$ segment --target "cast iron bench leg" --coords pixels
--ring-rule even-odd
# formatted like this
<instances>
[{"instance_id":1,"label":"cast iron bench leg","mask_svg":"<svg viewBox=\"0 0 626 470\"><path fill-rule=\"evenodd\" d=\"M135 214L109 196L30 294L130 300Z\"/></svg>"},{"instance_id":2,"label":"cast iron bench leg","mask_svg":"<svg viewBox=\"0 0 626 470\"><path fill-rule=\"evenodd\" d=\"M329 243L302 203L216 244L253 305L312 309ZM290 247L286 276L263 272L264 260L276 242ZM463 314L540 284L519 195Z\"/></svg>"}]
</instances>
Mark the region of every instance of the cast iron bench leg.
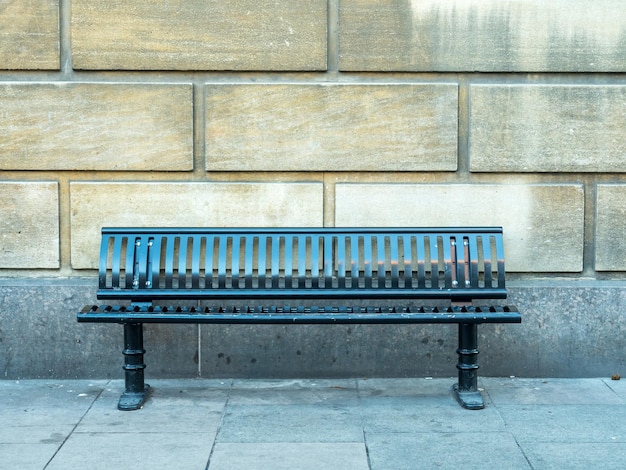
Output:
<instances>
[{"instance_id":1,"label":"cast iron bench leg","mask_svg":"<svg viewBox=\"0 0 626 470\"><path fill-rule=\"evenodd\" d=\"M484 408L484 400L481 394L478 390L477 381L478 376L477 371L478 367L477 358L479 351L477 347L477 324L459 324L459 345L457 352L459 357L457 366L458 370L458 382L453 388L455 397L462 406L467 409L480 409Z\"/></svg>"},{"instance_id":2,"label":"cast iron bench leg","mask_svg":"<svg viewBox=\"0 0 626 470\"><path fill-rule=\"evenodd\" d=\"M118 405L119 410L127 411L140 409L148 397L150 390L149 386L144 383L144 370L146 366L143 361L143 356L145 352L143 348L143 331L141 323L132 324L124 323L124 348L123 353L125 358L125 362L123 367L125 371L125 391L121 396Z\"/></svg>"}]
</instances>

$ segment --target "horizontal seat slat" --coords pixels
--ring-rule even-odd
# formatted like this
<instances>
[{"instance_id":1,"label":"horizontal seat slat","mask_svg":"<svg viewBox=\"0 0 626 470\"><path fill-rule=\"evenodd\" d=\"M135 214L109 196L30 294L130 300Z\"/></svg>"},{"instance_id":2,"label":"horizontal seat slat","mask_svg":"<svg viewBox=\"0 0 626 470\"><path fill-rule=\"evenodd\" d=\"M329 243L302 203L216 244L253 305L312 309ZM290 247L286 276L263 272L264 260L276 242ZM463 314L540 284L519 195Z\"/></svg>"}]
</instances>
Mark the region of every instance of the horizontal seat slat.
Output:
<instances>
[{"instance_id":1,"label":"horizontal seat slat","mask_svg":"<svg viewBox=\"0 0 626 470\"><path fill-rule=\"evenodd\" d=\"M211 308L167 306L99 306L85 307L78 315L78 322L100 322L131 323L139 321L147 323L270 324L411 324L434 323L521 323L521 316L515 307L503 306L466 306L433 307L423 306L410 308L394 307L354 307L338 306L307 307L269 306L215 307Z\"/></svg>"}]
</instances>

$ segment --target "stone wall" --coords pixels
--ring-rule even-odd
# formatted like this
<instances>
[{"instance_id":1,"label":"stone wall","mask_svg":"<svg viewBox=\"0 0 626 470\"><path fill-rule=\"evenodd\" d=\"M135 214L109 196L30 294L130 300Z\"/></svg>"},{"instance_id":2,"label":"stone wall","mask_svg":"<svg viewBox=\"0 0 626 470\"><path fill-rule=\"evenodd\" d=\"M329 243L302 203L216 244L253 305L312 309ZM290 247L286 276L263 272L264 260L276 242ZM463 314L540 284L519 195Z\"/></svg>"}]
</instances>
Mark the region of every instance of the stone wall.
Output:
<instances>
[{"instance_id":1,"label":"stone wall","mask_svg":"<svg viewBox=\"0 0 626 470\"><path fill-rule=\"evenodd\" d=\"M94 300L100 226L112 225L203 226L504 225L511 298L524 314L524 324L484 328L483 373L493 375L600 375L618 372L625 366L626 210L626 11L619 0L258 0L0 0L0 373L5 377L93 377L119 374L121 332L113 325L76 325L75 309ZM190 326L146 328L152 375L256 376L403 375L454 374L454 336L446 327L398 328L211 328Z\"/></svg>"}]
</instances>

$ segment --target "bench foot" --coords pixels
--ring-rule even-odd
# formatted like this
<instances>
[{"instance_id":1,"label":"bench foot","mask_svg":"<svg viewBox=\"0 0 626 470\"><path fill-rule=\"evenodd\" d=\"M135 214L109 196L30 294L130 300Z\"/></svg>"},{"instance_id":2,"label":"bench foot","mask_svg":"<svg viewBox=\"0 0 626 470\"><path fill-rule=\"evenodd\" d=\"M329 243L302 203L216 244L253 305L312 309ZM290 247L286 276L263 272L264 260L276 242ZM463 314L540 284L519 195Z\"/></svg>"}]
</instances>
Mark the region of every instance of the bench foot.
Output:
<instances>
[{"instance_id":1,"label":"bench foot","mask_svg":"<svg viewBox=\"0 0 626 470\"><path fill-rule=\"evenodd\" d=\"M466 409L473 410L483 409L485 406L484 400L482 394L478 391L467 391L459 390L458 384L453 385L453 393L456 399L462 407Z\"/></svg>"},{"instance_id":2,"label":"bench foot","mask_svg":"<svg viewBox=\"0 0 626 470\"><path fill-rule=\"evenodd\" d=\"M130 411L137 410L143 407L144 403L148 398L152 389L146 384L143 392L129 392L127 391L122 394L119 400L118 406L118 410L125 411Z\"/></svg>"}]
</instances>

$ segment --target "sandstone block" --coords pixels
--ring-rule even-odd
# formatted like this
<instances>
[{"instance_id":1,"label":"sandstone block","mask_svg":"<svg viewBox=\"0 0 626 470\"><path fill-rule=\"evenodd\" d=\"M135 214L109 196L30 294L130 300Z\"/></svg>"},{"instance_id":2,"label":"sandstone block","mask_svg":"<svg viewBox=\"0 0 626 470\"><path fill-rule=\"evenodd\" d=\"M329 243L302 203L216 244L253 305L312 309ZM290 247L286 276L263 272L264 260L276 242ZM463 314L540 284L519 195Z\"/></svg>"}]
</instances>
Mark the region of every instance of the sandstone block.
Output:
<instances>
[{"instance_id":1,"label":"sandstone block","mask_svg":"<svg viewBox=\"0 0 626 470\"><path fill-rule=\"evenodd\" d=\"M375 85L333 84L297 85L290 84L270 85L207 85L206 136L207 169L221 171L455 171L457 163L458 88L456 84Z\"/></svg>"},{"instance_id":2,"label":"sandstone block","mask_svg":"<svg viewBox=\"0 0 626 470\"><path fill-rule=\"evenodd\" d=\"M500 172L626 172L624 133L626 127L626 86L520 85L509 86L473 85L470 89L471 102L470 115L470 171Z\"/></svg>"},{"instance_id":3,"label":"sandstone block","mask_svg":"<svg viewBox=\"0 0 626 470\"><path fill-rule=\"evenodd\" d=\"M340 5L340 70L444 71L624 72L626 68L626 50L623 45L626 32L626 12L622 0L549 0L341 0Z\"/></svg>"},{"instance_id":4,"label":"sandstone block","mask_svg":"<svg viewBox=\"0 0 626 470\"><path fill-rule=\"evenodd\" d=\"M60 267L59 254L59 208L58 186L57 182L13 182L5 181L0 183L0 268L35 268L56 268Z\"/></svg>"},{"instance_id":5,"label":"sandstone block","mask_svg":"<svg viewBox=\"0 0 626 470\"><path fill-rule=\"evenodd\" d=\"M210 226L323 226L323 185L319 183L117 183L74 182L70 185L71 197L71 247L72 267L78 269L92 269L98 266L100 231L102 226Z\"/></svg>"},{"instance_id":6,"label":"sandstone block","mask_svg":"<svg viewBox=\"0 0 626 470\"><path fill-rule=\"evenodd\" d=\"M597 185L596 208L597 212L596 229L595 269L599 271L626 271L626 227L626 185L620 184L601 184Z\"/></svg>"},{"instance_id":7,"label":"sandstone block","mask_svg":"<svg viewBox=\"0 0 626 470\"><path fill-rule=\"evenodd\" d=\"M59 0L2 0L0 4L0 69L15 70L23 70L60 69L59 9Z\"/></svg>"},{"instance_id":8,"label":"sandstone block","mask_svg":"<svg viewBox=\"0 0 626 470\"><path fill-rule=\"evenodd\" d=\"M0 84L0 121L7 124L0 127L0 140L3 144L0 148L1 170L91 170L114 171L185 171L193 169L193 131L192 88L190 84L92 83L4 83Z\"/></svg>"},{"instance_id":9,"label":"sandstone block","mask_svg":"<svg viewBox=\"0 0 626 470\"><path fill-rule=\"evenodd\" d=\"M336 212L335 223L339 226L504 226L507 271L526 272L577 272L582 270L584 219L584 192L581 185L551 184L524 185L520 184L504 185L487 184L483 185L461 184L444 185L440 184L337 184L336 189Z\"/></svg>"},{"instance_id":10,"label":"sandstone block","mask_svg":"<svg viewBox=\"0 0 626 470\"><path fill-rule=\"evenodd\" d=\"M72 5L72 39L74 68L81 69L165 70L326 70L326 56L327 0L311 0L304 2L297 0L241 0L233 1L211 0L73 0Z\"/></svg>"}]
</instances>

